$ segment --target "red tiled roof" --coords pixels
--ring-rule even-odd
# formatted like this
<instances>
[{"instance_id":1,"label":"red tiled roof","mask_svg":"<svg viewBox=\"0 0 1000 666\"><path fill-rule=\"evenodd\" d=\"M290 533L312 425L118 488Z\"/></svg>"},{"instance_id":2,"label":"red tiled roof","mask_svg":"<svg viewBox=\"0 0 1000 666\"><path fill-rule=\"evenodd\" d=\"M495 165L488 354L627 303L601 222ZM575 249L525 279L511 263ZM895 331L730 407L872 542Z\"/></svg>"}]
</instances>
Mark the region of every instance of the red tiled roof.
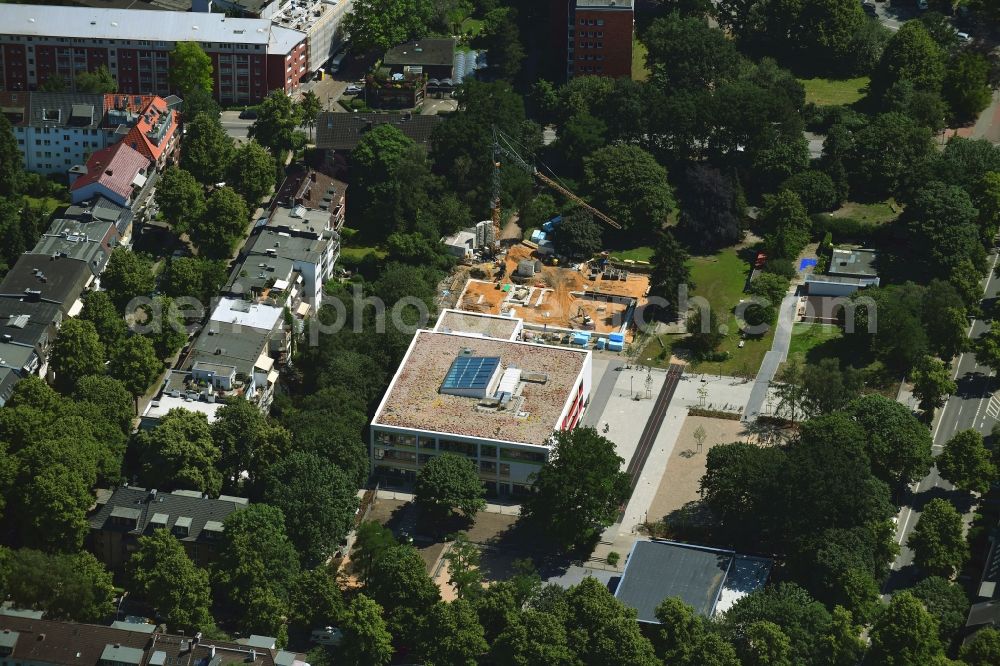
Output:
<instances>
[{"instance_id":1,"label":"red tiled roof","mask_svg":"<svg viewBox=\"0 0 1000 666\"><path fill-rule=\"evenodd\" d=\"M72 185L72 190L77 190L93 183L98 183L127 199L131 196L132 184L136 175L149 166L150 160L123 142L119 142L109 147L96 152L86 161L87 173L79 177Z\"/></svg>"},{"instance_id":2,"label":"red tiled roof","mask_svg":"<svg viewBox=\"0 0 1000 666\"><path fill-rule=\"evenodd\" d=\"M151 161L157 161L166 148L176 128L176 117L170 120L171 124L160 141L158 145L147 136L162 115L168 112L166 101L159 97L153 97L149 103L142 109L137 122L122 141L141 153Z\"/></svg>"}]
</instances>

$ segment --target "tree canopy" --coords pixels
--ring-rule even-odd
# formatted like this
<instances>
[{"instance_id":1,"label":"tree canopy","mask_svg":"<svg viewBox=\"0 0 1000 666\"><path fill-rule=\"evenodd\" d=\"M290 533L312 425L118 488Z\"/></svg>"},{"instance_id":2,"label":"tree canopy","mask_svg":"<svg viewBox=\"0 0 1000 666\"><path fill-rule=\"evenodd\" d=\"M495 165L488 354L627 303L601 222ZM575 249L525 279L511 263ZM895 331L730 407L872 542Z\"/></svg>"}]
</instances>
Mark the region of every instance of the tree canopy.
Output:
<instances>
[{"instance_id":1,"label":"tree canopy","mask_svg":"<svg viewBox=\"0 0 1000 666\"><path fill-rule=\"evenodd\" d=\"M211 58L205 53L196 41L183 41L177 43L170 54L169 81L173 89L179 93L184 100L197 89L208 92L213 92L213 70Z\"/></svg>"},{"instance_id":2,"label":"tree canopy","mask_svg":"<svg viewBox=\"0 0 1000 666\"><path fill-rule=\"evenodd\" d=\"M152 534L138 538L138 548L132 555L128 564L131 580L140 596L156 608L171 630L199 631L213 624L209 609L211 602L208 573L194 564L186 553L181 543L167 529L157 529Z\"/></svg>"},{"instance_id":3,"label":"tree canopy","mask_svg":"<svg viewBox=\"0 0 1000 666\"><path fill-rule=\"evenodd\" d=\"M474 518L477 512L485 508L484 489L474 462L466 457L453 454L444 453L433 458L421 468L417 476L415 491L415 497L418 504L435 516L446 516L456 509L469 518Z\"/></svg>"}]
</instances>

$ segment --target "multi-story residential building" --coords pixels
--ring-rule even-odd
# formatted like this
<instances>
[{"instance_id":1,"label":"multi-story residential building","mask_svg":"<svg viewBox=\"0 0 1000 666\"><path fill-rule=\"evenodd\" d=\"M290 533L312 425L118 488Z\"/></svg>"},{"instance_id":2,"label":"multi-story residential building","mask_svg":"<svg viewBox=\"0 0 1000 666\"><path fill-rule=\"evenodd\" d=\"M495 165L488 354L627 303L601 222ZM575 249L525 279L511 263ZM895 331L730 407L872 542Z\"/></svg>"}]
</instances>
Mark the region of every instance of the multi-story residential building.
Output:
<instances>
[{"instance_id":1,"label":"multi-story residential building","mask_svg":"<svg viewBox=\"0 0 1000 666\"><path fill-rule=\"evenodd\" d=\"M89 200L96 196L101 196L121 206L131 207L140 193L147 184L148 176L154 169L153 163L141 153L122 142L94 153L87 161L85 165L75 165L69 171L71 199L74 204Z\"/></svg>"},{"instance_id":2,"label":"multi-story residential building","mask_svg":"<svg viewBox=\"0 0 1000 666\"><path fill-rule=\"evenodd\" d=\"M448 310L443 311L434 330L417 331L370 425L370 455L374 472L389 480L413 480L418 470L436 455L447 452L473 459L489 492L504 496L528 493L532 475L550 458L553 432L577 426L589 402L591 387L591 351L551 346L519 341L524 322L520 319Z\"/></svg>"},{"instance_id":3,"label":"multi-story residential building","mask_svg":"<svg viewBox=\"0 0 1000 666\"><path fill-rule=\"evenodd\" d=\"M65 174L73 165L82 164L94 153L125 139L133 147L160 165L176 147L175 129L177 125L174 110L182 101L174 95L167 99L145 95L22 92L0 91L0 108L12 125L26 170L43 174Z\"/></svg>"},{"instance_id":4,"label":"multi-story residential building","mask_svg":"<svg viewBox=\"0 0 1000 666\"><path fill-rule=\"evenodd\" d=\"M77 73L106 65L117 81L119 92L167 96L172 91L167 78L170 67L169 54L179 41L196 41L212 60L215 96L223 104L257 103L273 90L294 91L307 71L307 34L281 26L263 18L230 18L224 14L41 5L11 5L4 7L4 20L0 28L0 88L11 91L35 90L52 76L59 76L71 86Z\"/></svg>"},{"instance_id":5,"label":"multi-story residential building","mask_svg":"<svg viewBox=\"0 0 1000 666\"><path fill-rule=\"evenodd\" d=\"M55 259L74 259L85 263L95 279L103 272L114 248L127 243L129 239L126 234L130 233L132 215L129 209L117 207L123 214L119 216L94 217L94 211L112 213L114 204L98 196L97 201L93 202L87 207L73 206L74 212L81 210L85 212L77 216L61 216L53 220L49 227L29 254L41 255Z\"/></svg>"},{"instance_id":6,"label":"multi-story residential building","mask_svg":"<svg viewBox=\"0 0 1000 666\"><path fill-rule=\"evenodd\" d=\"M615 77L631 77L634 24L634 0L552 0L553 25L566 27L556 43L565 44L566 78L585 75Z\"/></svg>"},{"instance_id":7,"label":"multi-story residential building","mask_svg":"<svg viewBox=\"0 0 1000 666\"><path fill-rule=\"evenodd\" d=\"M178 538L193 561L203 567L211 563L223 532L223 523L228 516L247 505L247 499L222 495L218 498L211 498L197 491L177 490L166 492L129 486L98 491L96 506L89 518L90 527L89 546L94 555L110 569L120 569L137 548L137 539L159 529L167 529Z\"/></svg>"},{"instance_id":8,"label":"multi-story residential building","mask_svg":"<svg viewBox=\"0 0 1000 666\"><path fill-rule=\"evenodd\" d=\"M269 410L278 376L274 358L269 355L271 332L231 322L209 321L193 344L183 368L190 374L192 380L212 385L216 390L249 400L265 412Z\"/></svg>"}]
</instances>

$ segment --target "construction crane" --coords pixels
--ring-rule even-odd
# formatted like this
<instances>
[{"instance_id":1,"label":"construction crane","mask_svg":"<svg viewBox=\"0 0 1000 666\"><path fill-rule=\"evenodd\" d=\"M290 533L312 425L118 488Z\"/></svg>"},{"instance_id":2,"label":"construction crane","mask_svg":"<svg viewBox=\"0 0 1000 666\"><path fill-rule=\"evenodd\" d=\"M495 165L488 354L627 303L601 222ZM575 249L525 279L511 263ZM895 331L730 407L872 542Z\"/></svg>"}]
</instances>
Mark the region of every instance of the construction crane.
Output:
<instances>
[{"instance_id":1,"label":"construction crane","mask_svg":"<svg viewBox=\"0 0 1000 666\"><path fill-rule=\"evenodd\" d=\"M540 182L578 204L599 219L615 229L622 229L621 225L607 215L595 208L553 179L540 172L536 167L525 160L515 149L512 144L512 140L498 128L493 127L493 152L492 197L491 207L494 239L492 245L494 251L498 251L499 247L501 216L501 169L503 157L509 158L510 162L525 172L537 178Z\"/></svg>"}]
</instances>

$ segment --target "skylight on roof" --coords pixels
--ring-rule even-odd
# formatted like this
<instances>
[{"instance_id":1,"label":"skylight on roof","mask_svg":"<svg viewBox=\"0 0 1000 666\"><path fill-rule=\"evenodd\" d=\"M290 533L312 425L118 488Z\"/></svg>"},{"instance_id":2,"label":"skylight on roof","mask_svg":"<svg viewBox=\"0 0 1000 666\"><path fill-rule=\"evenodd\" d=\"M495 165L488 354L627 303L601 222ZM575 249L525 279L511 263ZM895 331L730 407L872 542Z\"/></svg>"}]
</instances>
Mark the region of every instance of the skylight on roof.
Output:
<instances>
[{"instance_id":1,"label":"skylight on roof","mask_svg":"<svg viewBox=\"0 0 1000 666\"><path fill-rule=\"evenodd\" d=\"M459 395L485 395L492 379L500 366L500 358L493 356L488 357L463 355L456 358L449 369L441 386L441 392Z\"/></svg>"}]
</instances>

